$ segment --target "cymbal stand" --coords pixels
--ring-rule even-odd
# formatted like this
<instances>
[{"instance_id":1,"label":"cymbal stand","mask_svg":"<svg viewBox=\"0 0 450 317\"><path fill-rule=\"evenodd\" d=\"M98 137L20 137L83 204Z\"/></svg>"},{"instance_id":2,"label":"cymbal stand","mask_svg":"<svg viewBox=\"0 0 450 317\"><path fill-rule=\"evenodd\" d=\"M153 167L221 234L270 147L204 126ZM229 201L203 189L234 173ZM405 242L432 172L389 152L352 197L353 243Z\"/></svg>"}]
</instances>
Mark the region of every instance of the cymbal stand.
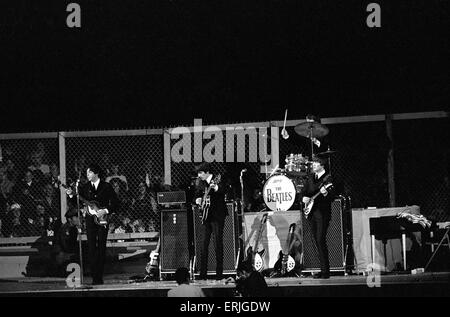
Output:
<instances>
[{"instance_id":1,"label":"cymbal stand","mask_svg":"<svg viewBox=\"0 0 450 317\"><path fill-rule=\"evenodd\" d=\"M313 122L311 122L310 125L309 130L310 128L310 136L311 152L311 159L313 159L314 153L314 149L313 132Z\"/></svg>"},{"instance_id":2,"label":"cymbal stand","mask_svg":"<svg viewBox=\"0 0 450 317\"><path fill-rule=\"evenodd\" d=\"M329 171L328 171L330 176L332 175L331 166L331 156L329 153L328 158L328 167ZM328 146L328 151L331 151L330 146Z\"/></svg>"}]
</instances>

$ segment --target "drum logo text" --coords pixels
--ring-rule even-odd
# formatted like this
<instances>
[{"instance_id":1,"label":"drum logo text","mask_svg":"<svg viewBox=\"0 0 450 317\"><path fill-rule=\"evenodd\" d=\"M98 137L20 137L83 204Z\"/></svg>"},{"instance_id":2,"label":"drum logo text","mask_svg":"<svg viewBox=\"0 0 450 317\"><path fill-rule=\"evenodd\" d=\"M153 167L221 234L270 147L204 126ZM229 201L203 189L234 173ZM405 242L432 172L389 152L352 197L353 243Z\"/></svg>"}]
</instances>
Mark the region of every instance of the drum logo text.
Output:
<instances>
[{"instance_id":1,"label":"drum logo text","mask_svg":"<svg viewBox=\"0 0 450 317\"><path fill-rule=\"evenodd\" d=\"M278 202L280 203L286 201L292 201L293 198L291 192L280 192L272 193L272 191L271 189L267 189L267 201L270 202Z\"/></svg>"}]
</instances>

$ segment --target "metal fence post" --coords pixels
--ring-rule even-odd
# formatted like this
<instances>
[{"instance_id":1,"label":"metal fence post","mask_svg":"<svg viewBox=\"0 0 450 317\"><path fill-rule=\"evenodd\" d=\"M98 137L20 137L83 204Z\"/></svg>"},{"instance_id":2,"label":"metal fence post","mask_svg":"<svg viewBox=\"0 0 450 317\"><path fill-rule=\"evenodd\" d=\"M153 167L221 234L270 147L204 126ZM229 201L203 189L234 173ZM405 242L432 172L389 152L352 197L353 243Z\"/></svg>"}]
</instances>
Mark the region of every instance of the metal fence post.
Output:
<instances>
[{"instance_id":1,"label":"metal fence post","mask_svg":"<svg viewBox=\"0 0 450 317\"><path fill-rule=\"evenodd\" d=\"M60 180L62 184L66 184L66 159L65 136L65 132L59 132L58 134L59 148L59 156L60 176ZM67 199L66 194L64 189L61 185L60 187L60 191L61 207L60 213L61 211L61 218L62 223L66 223L66 220L64 216L67 210Z\"/></svg>"}]
</instances>

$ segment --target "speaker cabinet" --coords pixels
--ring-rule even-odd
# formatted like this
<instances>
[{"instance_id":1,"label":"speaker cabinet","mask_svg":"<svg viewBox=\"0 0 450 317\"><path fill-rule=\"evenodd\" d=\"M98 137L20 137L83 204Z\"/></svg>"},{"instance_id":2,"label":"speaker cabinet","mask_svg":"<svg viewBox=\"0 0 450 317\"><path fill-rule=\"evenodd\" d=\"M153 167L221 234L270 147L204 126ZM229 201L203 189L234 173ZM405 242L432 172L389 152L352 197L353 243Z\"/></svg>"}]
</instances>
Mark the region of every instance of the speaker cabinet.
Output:
<instances>
[{"instance_id":1,"label":"speaker cabinet","mask_svg":"<svg viewBox=\"0 0 450 317\"><path fill-rule=\"evenodd\" d=\"M161 216L161 241L160 264L160 273L174 273L177 268L183 267L190 268L189 258L189 246L188 223L188 214L186 209L169 209L167 210L163 210Z\"/></svg>"},{"instance_id":2,"label":"speaker cabinet","mask_svg":"<svg viewBox=\"0 0 450 317\"><path fill-rule=\"evenodd\" d=\"M223 258L223 274L234 274L238 247L237 232L237 217L235 212L233 203L228 203L227 206L228 210L228 214L225 220L223 236L223 247L224 251ZM194 274L200 274L200 262L203 242L204 240L204 229L201 223L201 212L195 206L193 212L194 248L195 255L194 270ZM216 265L216 261L214 243L215 236L212 233L209 245L208 258L208 274L215 275Z\"/></svg>"},{"instance_id":3,"label":"speaker cabinet","mask_svg":"<svg viewBox=\"0 0 450 317\"><path fill-rule=\"evenodd\" d=\"M345 263L346 237L347 221L346 212L346 200L343 198L337 198L331 204L331 218L327 232L327 243L329 256L330 270L333 271L345 271L346 267ZM307 219L302 215L303 241L303 246L304 250L303 259L303 271L315 271L320 270L320 264L318 251L314 242L311 229Z\"/></svg>"}]
</instances>

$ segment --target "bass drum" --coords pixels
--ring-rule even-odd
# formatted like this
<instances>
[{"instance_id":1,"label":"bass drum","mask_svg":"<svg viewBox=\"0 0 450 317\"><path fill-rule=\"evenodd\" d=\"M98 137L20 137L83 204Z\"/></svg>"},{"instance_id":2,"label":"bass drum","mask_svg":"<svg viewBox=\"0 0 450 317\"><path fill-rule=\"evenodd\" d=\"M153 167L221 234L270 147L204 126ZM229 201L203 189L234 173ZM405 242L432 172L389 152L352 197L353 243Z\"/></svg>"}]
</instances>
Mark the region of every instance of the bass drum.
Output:
<instances>
[{"instance_id":1,"label":"bass drum","mask_svg":"<svg viewBox=\"0 0 450 317\"><path fill-rule=\"evenodd\" d=\"M295 201L296 192L296 188L294 184L291 179L286 176L282 175L274 175L266 180L263 190L263 195L264 201L266 205L270 210L275 211L286 211L291 208Z\"/></svg>"}]
</instances>

